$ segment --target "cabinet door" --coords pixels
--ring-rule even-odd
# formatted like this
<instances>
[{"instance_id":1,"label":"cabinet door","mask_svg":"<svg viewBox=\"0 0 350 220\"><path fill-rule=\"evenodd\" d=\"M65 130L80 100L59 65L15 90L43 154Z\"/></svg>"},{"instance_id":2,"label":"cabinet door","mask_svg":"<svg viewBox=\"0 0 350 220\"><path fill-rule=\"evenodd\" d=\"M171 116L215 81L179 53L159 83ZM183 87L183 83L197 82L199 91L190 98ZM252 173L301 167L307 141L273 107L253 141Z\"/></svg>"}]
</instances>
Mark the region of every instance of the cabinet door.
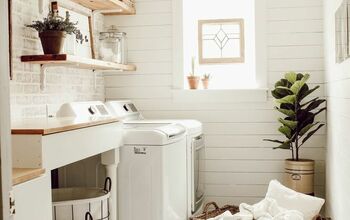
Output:
<instances>
[{"instance_id":1,"label":"cabinet door","mask_svg":"<svg viewBox=\"0 0 350 220\"><path fill-rule=\"evenodd\" d=\"M14 195L16 202L16 213L13 220L52 220L52 209L51 188L50 175L48 173L40 177L14 186L13 189Z\"/></svg>"},{"instance_id":2,"label":"cabinet door","mask_svg":"<svg viewBox=\"0 0 350 220\"><path fill-rule=\"evenodd\" d=\"M0 63L0 155L1 165L0 171L1 175L0 184L0 193L1 197L0 208L0 219L7 220L14 218L10 214L10 207L9 196L12 186L12 171L11 150L10 127L10 123L9 80L9 45L8 2L7 0L3 1L0 1L0 33L2 33L0 39L0 58L1 56Z\"/></svg>"}]
</instances>

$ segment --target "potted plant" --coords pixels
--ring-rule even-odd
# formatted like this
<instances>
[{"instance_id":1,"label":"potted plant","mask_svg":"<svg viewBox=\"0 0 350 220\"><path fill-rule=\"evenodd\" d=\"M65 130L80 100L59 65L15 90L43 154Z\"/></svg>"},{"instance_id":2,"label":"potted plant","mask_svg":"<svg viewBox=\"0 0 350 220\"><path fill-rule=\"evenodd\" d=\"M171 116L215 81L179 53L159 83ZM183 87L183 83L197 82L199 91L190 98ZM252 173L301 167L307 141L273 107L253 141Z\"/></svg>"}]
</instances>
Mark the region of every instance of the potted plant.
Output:
<instances>
[{"instance_id":1,"label":"potted plant","mask_svg":"<svg viewBox=\"0 0 350 220\"><path fill-rule=\"evenodd\" d=\"M210 74L204 74L202 80L202 84L204 89L208 89L209 88L209 84L210 78L211 77Z\"/></svg>"},{"instance_id":2,"label":"potted plant","mask_svg":"<svg viewBox=\"0 0 350 220\"><path fill-rule=\"evenodd\" d=\"M199 84L200 77L199 76L195 76L195 57L192 57L192 66L191 64L192 70L188 77L187 78L190 90L191 89L197 89Z\"/></svg>"},{"instance_id":3,"label":"potted plant","mask_svg":"<svg viewBox=\"0 0 350 220\"><path fill-rule=\"evenodd\" d=\"M79 29L76 27L78 23L74 23L70 21L70 16L67 10L65 18L59 16L57 11L50 11L47 17L42 20L44 21L33 21L31 25L25 25L38 31L44 53L45 54L59 54L61 51L64 44L64 40L67 34L74 34L78 42L82 43L84 40L87 41L86 35L84 38Z\"/></svg>"},{"instance_id":4,"label":"potted plant","mask_svg":"<svg viewBox=\"0 0 350 220\"><path fill-rule=\"evenodd\" d=\"M309 159L302 159L300 156L300 149L324 124L315 120L315 117L326 109L326 107L319 107L326 101L318 97L307 99L308 96L319 88L319 86L310 89L307 83L306 83L310 76L309 74L289 72L281 80L277 81L271 93L277 103L276 110L285 116L278 119L281 124L278 130L286 137L286 140L280 140L264 139L264 140L280 144L273 149L283 149L291 151L291 158L285 160L285 173L284 184L290 188L303 193L313 194L313 187L314 161Z\"/></svg>"}]
</instances>

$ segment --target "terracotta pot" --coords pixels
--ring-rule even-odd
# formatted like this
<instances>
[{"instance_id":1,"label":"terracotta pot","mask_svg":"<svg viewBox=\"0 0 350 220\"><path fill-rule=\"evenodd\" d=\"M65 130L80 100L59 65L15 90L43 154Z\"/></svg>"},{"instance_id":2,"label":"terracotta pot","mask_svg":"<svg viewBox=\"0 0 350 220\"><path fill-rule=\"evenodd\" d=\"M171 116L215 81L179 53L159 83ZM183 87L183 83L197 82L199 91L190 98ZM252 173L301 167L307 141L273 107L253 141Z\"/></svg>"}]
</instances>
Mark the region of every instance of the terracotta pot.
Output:
<instances>
[{"instance_id":1,"label":"terracotta pot","mask_svg":"<svg viewBox=\"0 0 350 220\"><path fill-rule=\"evenodd\" d=\"M209 87L209 79L202 79L202 84L204 89L208 89Z\"/></svg>"},{"instance_id":2,"label":"terracotta pot","mask_svg":"<svg viewBox=\"0 0 350 220\"><path fill-rule=\"evenodd\" d=\"M298 160L300 161L295 161L291 159L286 159L285 164L284 185L296 191L307 194L312 195L314 195L314 168L315 162L314 160L302 159Z\"/></svg>"},{"instance_id":3,"label":"terracotta pot","mask_svg":"<svg viewBox=\"0 0 350 220\"><path fill-rule=\"evenodd\" d=\"M199 84L200 78L199 76L189 76L187 77L188 81L190 90L191 89L197 89Z\"/></svg>"},{"instance_id":4,"label":"terracotta pot","mask_svg":"<svg viewBox=\"0 0 350 220\"><path fill-rule=\"evenodd\" d=\"M39 35L44 53L45 54L60 54L62 50L64 43L65 38L66 36L66 32L62 31L46 31L39 33Z\"/></svg>"}]
</instances>

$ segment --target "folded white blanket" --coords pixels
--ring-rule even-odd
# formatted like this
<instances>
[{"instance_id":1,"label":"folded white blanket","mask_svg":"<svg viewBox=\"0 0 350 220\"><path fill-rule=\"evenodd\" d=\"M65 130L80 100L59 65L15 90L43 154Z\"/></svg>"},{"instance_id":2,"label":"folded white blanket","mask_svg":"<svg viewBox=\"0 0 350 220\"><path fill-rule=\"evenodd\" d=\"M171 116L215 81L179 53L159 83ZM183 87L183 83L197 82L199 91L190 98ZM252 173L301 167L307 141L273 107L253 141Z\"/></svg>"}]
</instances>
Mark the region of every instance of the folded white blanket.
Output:
<instances>
[{"instance_id":1,"label":"folded white blanket","mask_svg":"<svg viewBox=\"0 0 350 220\"><path fill-rule=\"evenodd\" d=\"M254 205L250 205L243 203L240 206L240 213L239 213L233 216L238 217L241 215L241 219L244 220L299 220L304 220L303 214L301 212L294 210L288 210L281 207L276 203L276 200L268 198L266 198ZM237 220L240 218L232 218Z\"/></svg>"}]
</instances>

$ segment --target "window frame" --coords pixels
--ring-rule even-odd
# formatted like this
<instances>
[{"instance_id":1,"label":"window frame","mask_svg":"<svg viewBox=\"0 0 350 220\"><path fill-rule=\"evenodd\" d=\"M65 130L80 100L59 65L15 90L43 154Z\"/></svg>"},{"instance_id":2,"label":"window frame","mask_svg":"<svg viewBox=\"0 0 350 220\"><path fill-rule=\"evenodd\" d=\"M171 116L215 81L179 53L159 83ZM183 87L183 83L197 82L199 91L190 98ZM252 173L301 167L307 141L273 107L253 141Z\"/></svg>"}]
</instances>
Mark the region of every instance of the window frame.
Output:
<instances>
[{"instance_id":1,"label":"window frame","mask_svg":"<svg viewBox=\"0 0 350 220\"><path fill-rule=\"evenodd\" d=\"M244 19L240 18L234 18L230 19L217 19L199 20L198 23L198 50L199 64L220 64L239 63L244 63L245 59L245 48L244 23ZM240 43L240 55L239 57L231 58L203 58L203 26L206 24L222 24L226 23L239 24L240 34L240 39L239 37Z\"/></svg>"}]
</instances>

